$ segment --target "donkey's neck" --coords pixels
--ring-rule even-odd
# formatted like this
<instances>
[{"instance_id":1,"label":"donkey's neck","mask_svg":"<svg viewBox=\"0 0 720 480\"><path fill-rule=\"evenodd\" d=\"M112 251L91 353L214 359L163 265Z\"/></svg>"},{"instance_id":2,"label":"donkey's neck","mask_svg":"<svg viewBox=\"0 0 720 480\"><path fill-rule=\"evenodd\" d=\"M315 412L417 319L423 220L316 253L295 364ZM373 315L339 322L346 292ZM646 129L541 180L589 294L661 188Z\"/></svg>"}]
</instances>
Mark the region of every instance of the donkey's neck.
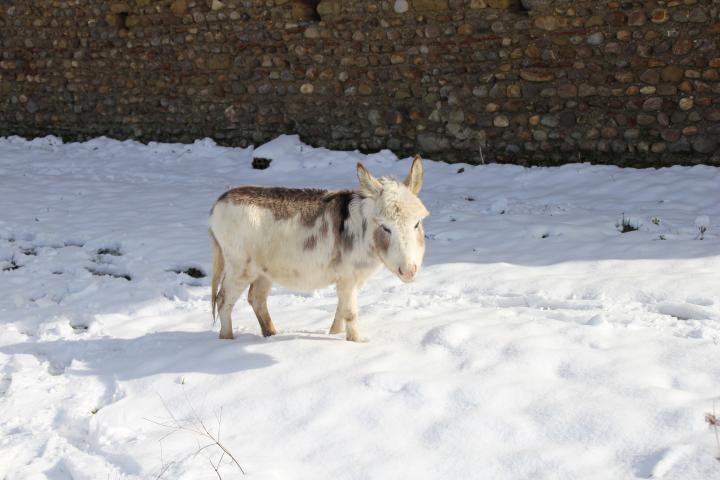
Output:
<instances>
[{"instance_id":1,"label":"donkey's neck","mask_svg":"<svg viewBox=\"0 0 720 480\"><path fill-rule=\"evenodd\" d=\"M365 261L380 261L373 247L372 233L373 223L372 213L374 209L373 199L355 191L349 204L349 214L345 222L345 234L352 240L352 253L355 258Z\"/></svg>"}]
</instances>

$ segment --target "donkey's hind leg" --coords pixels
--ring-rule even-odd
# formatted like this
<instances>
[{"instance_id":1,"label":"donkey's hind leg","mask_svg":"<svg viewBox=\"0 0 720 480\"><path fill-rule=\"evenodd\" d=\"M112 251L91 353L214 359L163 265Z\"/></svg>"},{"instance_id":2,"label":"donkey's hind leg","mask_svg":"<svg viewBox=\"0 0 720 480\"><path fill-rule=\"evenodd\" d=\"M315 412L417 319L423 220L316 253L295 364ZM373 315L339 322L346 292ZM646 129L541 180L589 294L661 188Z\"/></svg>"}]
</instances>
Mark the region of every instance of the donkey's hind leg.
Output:
<instances>
[{"instance_id":1,"label":"donkey's hind leg","mask_svg":"<svg viewBox=\"0 0 720 480\"><path fill-rule=\"evenodd\" d=\"M219 338L224 339L233 339L233 331L231 314L234 306L237 301L250 282L246 277L236 275L231 269L226 269L222 282L221 288L218 294L218 310L221 326Z\"/></svg>"},{"instance_id":2,"label":"donkey's hind leg","mask_svg":"<svg viewBox=\"0 0 720 480\"><path fill-rule=\"evenodd\" d=\"M329 331L329 334L337 334L345 332L345 322L346 324L345 318L338 313L335 314L334 320Z\"/></svg>"},{"instance_id":3,"label":"donkey's hind leg","mask_svg":"<svg viewBox=\"0 0 720 480\"><path fill-rule=\"evenodd\" d=\"M276 334L276 330L268 311L267 304L267 298L272 284L271 280L264 276L259 276L250 286L248 294L248 300L255 313L261 328L263 336L271 336Z\"/></svg>"}]
</instances>

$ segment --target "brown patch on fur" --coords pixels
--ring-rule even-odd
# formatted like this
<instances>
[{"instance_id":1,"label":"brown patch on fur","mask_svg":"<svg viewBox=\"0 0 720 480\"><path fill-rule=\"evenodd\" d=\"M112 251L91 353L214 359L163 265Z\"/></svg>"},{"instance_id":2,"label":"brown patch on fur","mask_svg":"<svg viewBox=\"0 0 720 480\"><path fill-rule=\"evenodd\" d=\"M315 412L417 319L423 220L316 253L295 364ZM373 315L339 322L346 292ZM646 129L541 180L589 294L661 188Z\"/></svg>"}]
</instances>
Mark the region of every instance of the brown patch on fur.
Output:
<instances>
[{"instance_id":1,"label":"brown patch on fur","mask_svg":"<svg viewBox=\"0 0 720 480\"><path fill-rule=\"evenodd\" d=\"M226 200L230 194L232 190L227 190L229 191L226 191L219 197L215 203L218 203Z\"/></svg>"},{"instance_id":2,"label":"brown patch on fur","mask_svg":"<svg viewBox=\"0 0 720 480\"><path fill-rule=\"evenodd\" d=\"M335 237L335 241L336 249L341 249L344 251L348 251L352 250L354 242L354 236L346 229L346 222L350 216L350 205L354 196L354 192L340 192L335 199L331 208L331 215Z\"/></svg>"},{"instance_id":3,"label":"brown patch on fur","mask_svg":"<svg viewBox=\"0 0 720 480\"><path fill-rule=\"evenodd\" d=\"M350 206L355 201L359 201L363 198L362 194L352 191L337 192L331 200L330 198L327 212L327 218L323 217L324 224L321 224L320 233L324 234L324 230L328 230L327 220L329 219L331 225L334 238L334 245L332 257L330 261L332 265L336 265L341 262L343 253L351 251L354 247L355 239L356 235L349 231L346 224L350 217Z\"/></svg>"},{"instance_id":4,"label":"brown patch on fur","mask_svg":"<svg viewBox=\"0 0 720 480\"><path fill-rule=\"evenodd\" d=\"M343 251L344 251L348 252L352 250L354 246L354 236L353 236L349 234L343 234L341 237L341 244Z\"/></svg>"},{"instance_id":5,"label":"brown patch on fur","mask_svg":"<svg viewBox=\"0 0 720 480\"><path fill-rule=\"evenodd\" d=\"M317 237L314 235L309 236L304 242L303 247L304 250L312 250L316 248L317 242Z\"/></svg>"},{"instance_id":6,"label":"brown patch on fur","mask_svg":"<svg viewBox=\"0 0 720 480\"><path fill-rule=\"evenodd\" d=\"M378 227L375 231L373 235L374 242L375 248L379 251L386 254L389 249L390 243L390 237L387 233L383 231L382 227Z\"/></svg>"},{"instance_id":7,"label":"brown patch on fur","mask_svg":"<svg viewBox=\"0 0 720 480\"><path fill-rule=\"evenodd\" d=\"M330 191L319 189L299 189L276 187L243 186L231 189L222 194L216 202L231 202L237 204L253 205L270 210L276 219L289 219L299 215L303 224L309 227L314 225L317 219L329 210L335 213L338 208L342 209L356 193L352 191Z\"/></svg>"},{"instance_id":8,"label":"brown patch on fur","mask_svg":"<svg viewBox=\"0 0 720 480\"><path fill-rule=\"evenodd\" d=\"M321 220L320 228L319 232L321 236L321 237L325 238L327 235L329 231L329 224L326 217L324 215Z\"/></svg>"}]
</instances>

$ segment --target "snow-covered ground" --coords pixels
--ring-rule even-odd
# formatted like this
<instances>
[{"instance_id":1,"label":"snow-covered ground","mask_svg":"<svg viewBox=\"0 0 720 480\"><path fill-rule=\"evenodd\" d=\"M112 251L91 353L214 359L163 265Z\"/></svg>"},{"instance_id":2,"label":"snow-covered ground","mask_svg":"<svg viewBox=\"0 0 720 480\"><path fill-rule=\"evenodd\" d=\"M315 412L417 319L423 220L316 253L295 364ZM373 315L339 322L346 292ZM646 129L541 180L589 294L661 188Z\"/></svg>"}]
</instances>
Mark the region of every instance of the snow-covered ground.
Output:
<instances>
[{"instance_id":1,"label":"snow-covered ground","mask_svg":"<svg viewBox=\"0 0 720 480\"><path fill-rule=\"evenodd\" d=\"M432 215L424 222L428 239L425 266L415 284L406 285L384 270L360 294L360 328L368 343L355 344L327 334L336 304L332 287L307 295L274 288L268 305L281 334L265 340L246 301L235 308L236 340L220 342L210 317L209 277L192 278L211 269L206 220L213 201L229 186L251 184L338 188L355 186L355 162L361 159L373 173L404 177L411 163L386 151L370 155L310 148L293 137L281 137L254 152L274 159L268 170L251 169L252 149L221 148L208 139L191 145L121 142L104 139L66 145L54 138L0 140L0 479L218 479L211 463L220 461L220 450L198 434L172 428L173 421L190 428L206 426L236 458L250 479L720 479L715 438L703 419L720 393L720 227L720 169L704 166L641 170L579 164L547 169L494 165L476 167L425 162L425 187L421 195ZM218 468L223 479L242 475L226 454ZM623 220L639 229L620 234Z\"/></svg>"}]
</instances>

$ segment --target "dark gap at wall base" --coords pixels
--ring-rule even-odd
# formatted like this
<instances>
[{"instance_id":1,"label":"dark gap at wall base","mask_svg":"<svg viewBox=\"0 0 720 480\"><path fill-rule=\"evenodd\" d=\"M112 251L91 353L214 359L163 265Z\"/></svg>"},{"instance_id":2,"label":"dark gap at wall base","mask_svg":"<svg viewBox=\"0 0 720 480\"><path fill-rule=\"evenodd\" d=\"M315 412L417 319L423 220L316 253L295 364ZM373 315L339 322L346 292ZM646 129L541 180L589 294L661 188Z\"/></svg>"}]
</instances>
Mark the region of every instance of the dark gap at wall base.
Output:
<instances>
[{"instance_id":1,"label":"dark gap at wall base","mask_svg":"<svg viewBox=\"0 0 720 480\"><path fill-rule=\"evenodd\" d=\"M662 168L676 165L689 166L706 164L720 166L720 162L691 153L675 154L671 157L660 158L646 154L630 153L599 154L592 152L577 152L553 152L545 156L541 155L528 156L522 154L514 155L502 154L498 156L490 156L486 153L482 154L486 164L510 164L531 167L545 167L558 166L575 163L587 163L599 165L613 165L631 168ZM271 137L255 142L239 138L221 139L209 137L173 136L169 135L151 136L139 136L130 135L112 136L101 133L91 133L85 134L74 132L63 133L35 131L23 136L29 139L53 135L66 142L84 142L102 136L121 141L132 140L147 144L151 142L160 142L190 144L201 138L212 138L219 146L245 148L251 146L258 146L275 138ZM436 154L425 157L432 160L450 163L462 163L474 165L482 164L479 154L459 151L448 154ZM399 158L410 158L417 154L417 150L391 150ZM377 153L380 149L357 148L334 148L338 150L357 151L364 154ZM320 143L314 142L300 135L301 141L310 146L315 147L332 148ZM0 131L0 138L18 134ZM296 134L296 132L287 131L278 134Z\"/></svg>"}]
</instances>

